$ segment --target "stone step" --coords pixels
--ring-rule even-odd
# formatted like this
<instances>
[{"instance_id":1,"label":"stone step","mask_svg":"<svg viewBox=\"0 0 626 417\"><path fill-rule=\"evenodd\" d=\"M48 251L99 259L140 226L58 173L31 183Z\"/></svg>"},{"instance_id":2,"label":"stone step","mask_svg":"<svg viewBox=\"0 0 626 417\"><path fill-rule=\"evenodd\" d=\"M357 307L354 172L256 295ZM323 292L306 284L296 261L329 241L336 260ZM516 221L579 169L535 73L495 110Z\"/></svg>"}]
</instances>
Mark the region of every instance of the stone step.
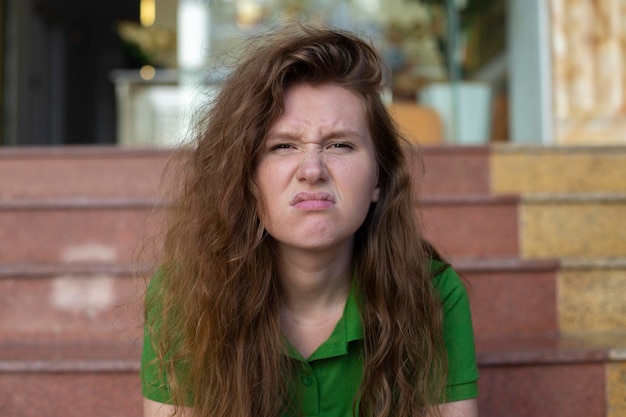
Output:
<instances>
[{"instance_id":1,"label":"stone step","mask_svg":"<svg viewBox=\"0 0 626 417\"><path fill-rule=\"evenodd\" d=\"M0 415L15 417L66 416L72 417L87 416L93 417L128 416L138 416L142 414L142 403L140 383L138 375L141 344L90 343L86 344L61 342L45 343L3 342L0 346L0 390L3 394L0 398Z\"/></svg>"},{"instance_id":2,"label":"stone step","mask_svg":"<svg viewBox=\"0 0 626 417\"><path fill-rule=\"evenodd\" d=\"M594 193L598 192L615 193L626 193L626 146L517 146L509 144L501 146L491 145L490 169L491 177L491 191L495 193L515 194L554 193Z\"/></svg>"},{"instance_id":3,"label":"stone step","mask_svg":"<svg viewBox=\"0 0 626 417\"><path fill-rule=\"evenodd\" d=\"M499 258L506 258L517 257L519 252L518 231L518 212L519 198L513 196L459 195L457 196L424 196L419 203L419 207L422 211L422 222L426 236L438 249L445 256L457 258L484 258L488 257Z\"/></svg>"},{"instance_id":4,"label":"stone step","mask_svg":"<svg viewBox=\"0 0 626 417\"><path fill-rule=\"evenodd\" d=\"M103 341L132 342L141 339L143 319L143 294L151 269L134 269L132 265L89 263L77 264L0 264L0 318L0 340L43 341ZM559 264L553 261L522 261L514 259L465 260L451 262L468 285L476 337L503 337L513 335L534 335L553 334L558 332L556 283Z\"/></svg>"},{"instance_id":5,"label":"stone step","mask_svg":"<svg viewBox=\"0 0 626 417\"><path fill-rule=\"evenodd\" d=\"M515 336L536 337L558 333L557 286L557 276L559 269L559 262L554 260L523 261L518 259L490 259L477 260L452 260L451 264L466 282L471 305L475 336L479 338L510 337Z\"/></svg>"},{"instance_id":6,"label":"stone step","mask_svg":"<svg viewBox=\"0 0 626 417\"><path fill-rule=\"evenodd\" d=\"M146 149L103 146L76 146L52 148L0 148L0 200L89 197L104 198L130 198L153 197L160 195L161 176L172 153L170 149ZM425 195L485 193L489 191L489 147L462 147L439 145L414 147L415 153L411 153L412 171L420 185L418 189Z\"/></svg>"},{"instance_id":7,"label":"stone step","mask_svg":"<svg viewBox=\"0 0 626 417\"><path fill-rule=\"evenodd\" d=\"M493 144L489 146L424 145L415 147L421 154L422 161L413 158L413 172L421 184L420 191L426 195L432 195L465 193L470 194L492 193L502 194L604 192L626 192L626 146L605 146L601 147L577 146L560 147L505 145ZM51 148L0 148L0 198L64 198L80 196L119 197L155 196L159 186L161 174L172 151L158 148L126 148L106 146L75 146Z\"/></svg>"},{"instance_id":8,"label":"stone step","mask_svg":"<svg viewBox=\"0 0 626 417\"><path fill-rule=\"evenodd\" d=\"M480 374L479 385L479 409L481 417L548 417L557 416L580 417L618 417L626 415L626 333L599 334L590 333L574 336L549 336L534 338L477 339L477 354Z\"/></svg>"},{"instance_id":9,"label":"stone step","mask_svg":"<svg viewBox=\"0 0 626 417\"><path fill-rule=\"evenodd\" d=\"M413 177L418 185L417 191L418 195L430 196L449 195L478 195L490 193L490 147L486 146L425 145L420 147L416 145L416 150L421 153L423 160L423 166L413 159Z\"/></svg>"},{"instance_id":10,"label":"stone step","mask_svg":"<svg viewBox=\"0 0 626 417\"><path fill-rule=\"evenodd\" d=\"M162 173L172 151L160 149L141 149L100 146L25 148L0 148L0 199L5 201L19 199L51 199L99 197L129 198L153 197L157 195Z\"/></svg>"},{"instance_id":11,"label":"stone step","mask_svg":"<svg viewBox=\"0 0 626 417\"><path fill-rule=\"evenodd\" d=\"M14 264L0 264L0 340L39 341L43 342L60 341L93 342L98 341L126 343L141 341L143 314L143 295L146 281L141 278L139 270L129 266L93 264L70 265Z\"/></svg>"},{"instance_id":12,"label":"stone step","mask_svg":"<svg viewBox=\"0 0 626 417\"><path fill-rule=\"evenodd\" d=\"M626 217L626 193L593 193L569 194L544 194L526 195L521 198L519 217L520 253L521 258L605 259L626 257L626 227L624 221Z\"/></svg>"},{"instance_id":13,"label":"stone step","mask_svg":"<svg viewBox=\"0 0 626 417\"><path fill-rule=\"evenodd\" d=\"M68 199L0 201L0 263L63 263L82 262L125 263L133 261L143 240L152 236L159 221L159 201L148 198L109 198L105 199L83 198Z\"/></svg>"},{"instance_id":14,"label":"stone step","mask_svg":"<svg viewBox=\"0 0 626 417\"><path fill-rule=\"evenodd\" d=\"M477 339L477 356L479 367L479 410L481 417L550 417L557 416L580 417L621 417L626 411L626 334L588 334L577 336L548 336L531 338ZM141 345L54 343L5 342L0 345L0 387L4 395L0 396L0 413L14 417L53 416L82 416L141 415L140 385L138 376Z\"/></svg>"},{"instance_id":15,"label":"stone step","mask_svg":"<svg viewBox=\"0 0 626 417\"><path fill-rule=\"evenodd\" d=\"M605 332L621 332L626 333L626 272L626 258L616 259L588 260L584 259L568 260L562 261L557 283L558 287L558 304L559 327L561 331L568 333Z\"/></svg>"},{"instance_id":16,"label":"stone step","mask_svg":"<svg viewBox=\"0 0 626 417\"><path fill-rule=\"evenodd\" d=\"M155 198L74 198L68 199L1 201L0 206L0 263L42 262L47 263L65 263L79 261L126 262L132 261L144 239L152 238L160 221L159 210L163 205ZM517 229L517 199L500 196L477 196L433 197L419 201L424 211L423 220L427 237L433 241L444 254L456 257L514 257L518 254Z\"/></svg>"}]
</instances>

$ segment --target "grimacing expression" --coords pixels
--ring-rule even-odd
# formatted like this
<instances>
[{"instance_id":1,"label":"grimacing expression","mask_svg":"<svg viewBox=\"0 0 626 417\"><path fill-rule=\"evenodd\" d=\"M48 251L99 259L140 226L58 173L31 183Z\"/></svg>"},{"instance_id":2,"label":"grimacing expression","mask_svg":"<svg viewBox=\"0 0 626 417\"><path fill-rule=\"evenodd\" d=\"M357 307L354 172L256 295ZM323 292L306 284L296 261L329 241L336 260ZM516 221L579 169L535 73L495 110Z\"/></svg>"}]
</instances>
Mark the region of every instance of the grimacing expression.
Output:
<instances>
[{"instance_id":1,"label":"grimacing expression","mask_svg":"<svg viewBox=\"0 0 626 417\"><path fill-rule=\"evenodd\" d=\"M361 98L345 88L332 84L314 86L307 84L295 84L287 89L285 94L284 113L271 125L259 156L255 177L263 206L261 212L261 221L266 230L280 246L304 250L319 250L338 249L345 245L352 245L354 234L364 222L372 202L378 201L379 195L376 153L366 118L365 106Z\"/></svg>"}]
</instances>

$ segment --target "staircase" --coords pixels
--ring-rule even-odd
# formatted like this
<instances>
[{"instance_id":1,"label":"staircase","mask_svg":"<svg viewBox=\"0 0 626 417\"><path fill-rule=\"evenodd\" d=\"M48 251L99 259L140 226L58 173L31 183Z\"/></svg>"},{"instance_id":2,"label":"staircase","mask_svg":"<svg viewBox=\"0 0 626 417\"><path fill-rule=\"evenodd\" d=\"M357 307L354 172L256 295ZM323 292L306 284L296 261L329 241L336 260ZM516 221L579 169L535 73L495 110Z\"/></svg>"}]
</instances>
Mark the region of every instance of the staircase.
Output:
<instances>
[{"instance_id":1,"label":"staircase","mask_svg":"<svg viewBox=\"0 0 626 417\"><path fill-rule=\"evenodd\" d=\"M518 416L545 415L626 417L626 279L626 147L524 147L501 146L492 148L491 163L491 192L497 195L510 194L519 195L519 257L524 260L558 259L560 264L554 279L555 294L556 332L553 336L541 334L536 342L524 341L514 348L516 356L525 359L519 363L498 363L483 359L483 387L497 395L489 399L483 399L483 408L497 415ZM517 391L510 389L512 382L522 383ZM539 288L534 288L532 293L518 295L536 297ZM493 350L485 345L482 355ZM509 349L510 344L507 340L504 348ZM496 399L506 401L497 405ZM501 378L505 372L510 378Z\"/></svg>"},{"instance_id":2,"label":"staircase","mask_svg":"<svg viewBox=\"0 0 626 417\"><path fill-rule=\"evenodd\" d=\"M432 145L422 148L426 171L422 177L416 160L414 175L421 177L420 202L426 234L469 282L480 371L480 417L617 417L626 416L626 298L626 190L626 148L517 148L512 146L458 147ZM158 226L158 186L169 151L93 147L89 148L0 149L0 393L0 416L141 416L141 397L138 377L142 318L142 267L132 263L139 244Z\"/></svg>"},{"instance_id":3,"label":"staircase","mask_svg":"<svg viewBox=\"0 0 626 417\"><path fill-rule=\"evenodd\" d=\"M138 375L141 346L142 300L142 280L137 277L138 268L133 264L133 257L142 238L154 230L159 217L153 214L157 205L157 190L162 170L169 154L158 150L125 150L106 148L54 148L50 149L0 149L0 393L0 417L107 416L121 417L142 415L141 396Z\"/></svg>"}]
</instances>

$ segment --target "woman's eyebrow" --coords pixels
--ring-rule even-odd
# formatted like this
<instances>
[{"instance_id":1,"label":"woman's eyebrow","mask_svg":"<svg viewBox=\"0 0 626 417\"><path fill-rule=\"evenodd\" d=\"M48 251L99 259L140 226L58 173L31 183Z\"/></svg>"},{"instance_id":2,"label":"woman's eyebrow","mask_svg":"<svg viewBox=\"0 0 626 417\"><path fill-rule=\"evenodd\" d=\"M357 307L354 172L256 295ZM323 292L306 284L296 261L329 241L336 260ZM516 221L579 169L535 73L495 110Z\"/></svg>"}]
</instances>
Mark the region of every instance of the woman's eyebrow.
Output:
<instances>
[{"instance_id":1,"label":"woman's eyebrow","mask_svg":"<svg viewBox=\"0 0 626 417\"><path fill-rule=\"evenodd\" d=\"M280 131L276 132L269 132L266 138L266 140L298 140L300 136L296 134L291 132L283 131Z\"/></svg>"},{"instance_id":2,"label":"woman's eyebrow","mask_svg":"<svg viewBox=\"0 0 626 417\"><path fill-rule=\"evenodd\" d=\"M355 138L359 138L363 136L361 132L356 131L354 130L346 129L344 130L338 130L332 131L325 135L324 134L324 139L329 140L327 139L332 139Z\"/></svg>"},{"instance_id":3,"label":"woman's eyebrow","mask_svg":"<svg viewBox=\"0 0 626 417\"><path fill-rule=\"evenodd\" d=\"M325 140L335 139L354 138L359 138L363 136L362 133L355 130L347 129L341 129L337 130L333 130L323 135L322 139ZM286 131L269 132L266 140L300 140L300 135L292 132Z\"/></svg>"}]
</instances>

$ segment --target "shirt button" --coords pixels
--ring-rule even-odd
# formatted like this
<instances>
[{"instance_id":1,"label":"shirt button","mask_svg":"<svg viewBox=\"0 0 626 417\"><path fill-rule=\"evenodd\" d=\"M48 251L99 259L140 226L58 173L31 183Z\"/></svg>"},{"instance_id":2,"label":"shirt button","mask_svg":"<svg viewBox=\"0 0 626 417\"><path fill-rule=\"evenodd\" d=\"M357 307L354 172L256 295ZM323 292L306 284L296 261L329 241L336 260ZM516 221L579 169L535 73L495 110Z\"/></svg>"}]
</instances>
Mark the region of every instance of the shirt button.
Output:
<instances>
[{"instance_id":1,"label":"shirt button","mask_svg":"<svg viewBox=\"0 0 626 417\"><path fill-rule=\"evenodd\" d=\"M313 381L313 378L309 375L304 375L306 376L302 376L302 381L303 385L307 386L307 387L312 385Z\"/></svg>"}]
</instances>

